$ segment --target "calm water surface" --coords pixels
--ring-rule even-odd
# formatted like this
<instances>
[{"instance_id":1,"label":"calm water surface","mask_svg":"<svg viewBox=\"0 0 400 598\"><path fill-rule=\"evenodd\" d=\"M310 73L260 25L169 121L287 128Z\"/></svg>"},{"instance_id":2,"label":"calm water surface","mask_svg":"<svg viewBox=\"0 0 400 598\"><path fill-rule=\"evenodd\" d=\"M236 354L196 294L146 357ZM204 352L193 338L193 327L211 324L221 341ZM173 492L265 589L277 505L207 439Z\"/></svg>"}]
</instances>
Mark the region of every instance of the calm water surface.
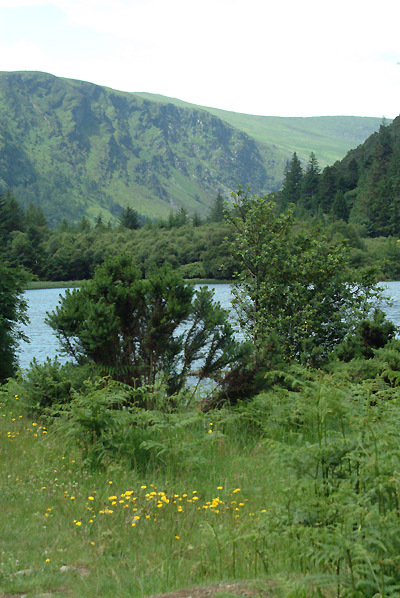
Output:
<instances>
[{"instance_id":1,"label":"calm water surface","mask_svg":"<svg viewBox=\"0 0 400 598\"><path fill-rule=\"evenodd\" d=\"M28 367L32 359L36 358L39 363L43 363L47 357L53 358L57 355L61 362L66 361L65 357L58 355L59 347L58 341L50 327L45 324L46 313L54 309L65 292L65 289L45 289L41 290L29 290L25 292L25 297L28 303L28 315L31 323L23 329L31 343L21 343L19 353L19 363L23 369ZM383 306L383 309L391 321L400 327L400 281L384 282L385 294L392 298L392 306ZM215 298L225 308L229 310L231 307L230 284L218 284L208 286L215 291Z\"/></svg>"}]
</instances>

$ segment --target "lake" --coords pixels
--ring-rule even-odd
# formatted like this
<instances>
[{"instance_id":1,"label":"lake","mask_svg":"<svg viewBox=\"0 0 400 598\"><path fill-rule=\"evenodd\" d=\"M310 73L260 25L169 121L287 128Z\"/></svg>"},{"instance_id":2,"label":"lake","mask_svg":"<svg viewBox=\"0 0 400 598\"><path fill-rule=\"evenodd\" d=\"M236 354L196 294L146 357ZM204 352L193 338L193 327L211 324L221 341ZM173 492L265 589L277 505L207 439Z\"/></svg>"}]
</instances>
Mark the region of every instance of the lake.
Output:
<instances>
[{"instance_id":1,"label":"lake","mask_svg":"<svg viewBox=\"0 0 400 598\"><path fill-rule=\"evenodd\" d=\"M39 363L43 363L47 357L54 358L59 350L59 345L57 339L49 326L45 324L46 312L51 311L55 308L66 289L40 289L25 291L25 297L28 303L28 316L30 320L30 324L22 328L31 342L29 343L21 342L18 355L20 367L24 369L28 367L32 359L36 358ZM400 281L384 282L385 294L392 298L392 306L382 306L389 319L400 327ZM215 298L225 308L229 310L231 307L230 284L217 284L208 286L214 290ZM65 357L58 356L61 362L66 361ZM197 288L205 285L196 285Z\"/></svg>"}]
</instances>

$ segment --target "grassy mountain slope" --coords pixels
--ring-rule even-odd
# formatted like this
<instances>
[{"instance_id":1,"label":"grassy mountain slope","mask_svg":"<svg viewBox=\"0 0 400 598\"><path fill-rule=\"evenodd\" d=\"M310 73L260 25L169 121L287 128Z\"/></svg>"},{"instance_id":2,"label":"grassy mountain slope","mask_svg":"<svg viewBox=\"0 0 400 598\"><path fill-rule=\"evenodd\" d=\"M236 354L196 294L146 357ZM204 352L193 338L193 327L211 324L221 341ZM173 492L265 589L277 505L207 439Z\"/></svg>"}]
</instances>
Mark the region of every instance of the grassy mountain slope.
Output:
<instances>
[{"instance_id":1,"label":"grassy mountain slope","mask_svg":"<svg viewBox=\"0 0 400 598\"><path fill-rule=\"evenodd\" d=\"M285 160L295 149L305 158L311 150L318 153L323 144L333 134L323 135L323 120L310 127L307 119L272 119L275 129L268 133L268 117L254 117L196 107L177 102L149 99L140 94L120 92L85 82L59 78L39 72L0 73L0 191L9 187L24 206L31 201L40 205L51 224L57 224L63 217L76 222L84 214L93 220L100 214L104 219L115 218L127 204L147 216L166 216L170 210L182 206L191 211L206 214L218 191L227 194L241 184L261 193L279 189ZM342 131L334 138L340 158L344 153ZM286 123L279 140L279 123ZM378 127L379 119L369 125Z\"/></svg>"},{"instance_id":2,"label":"grassy mountain slope","mask_svg":"<svg viewBox=\"0 0 400 598\"><path fill-rule=\"evenodd\" d=\"M219 109L197 106L177 99L149 93L139 93L138 96L162 103L170 103L182 107L196 107L207 111L246 133L261 143L273 146L282 155L284 160L295 151L302 160L307 160L311 151L315 153L321 166L331 164L345 155L347 151L358 146L370 135L378 129L381 122L381 118L369 117L344 116L292 117L259 116L232 112Z\"/></svg>"},{"instance_id":3,"label":"grassy mountain slope","mask_svg":"<svg viewBox=\"0 0 400 598\"><path fill-rule=\"evenodd\" d=\"M182 206L204 213L218 191L228 192L240 183L249 184L261 191L271 187L266 166L268 161L255 140L207 112L179 108L172 105L165 106L139 98L132 94L118 92L88 83L57 78L43 73L5 73L0 76L0 175L2 187L10 187L25 206L31 200L40 204L52 223L65 216L72 220L86 213L89 217L117 215L123 206L129 205L148 216L165 216L171 208Z\"/></svg>"}]
</instances>

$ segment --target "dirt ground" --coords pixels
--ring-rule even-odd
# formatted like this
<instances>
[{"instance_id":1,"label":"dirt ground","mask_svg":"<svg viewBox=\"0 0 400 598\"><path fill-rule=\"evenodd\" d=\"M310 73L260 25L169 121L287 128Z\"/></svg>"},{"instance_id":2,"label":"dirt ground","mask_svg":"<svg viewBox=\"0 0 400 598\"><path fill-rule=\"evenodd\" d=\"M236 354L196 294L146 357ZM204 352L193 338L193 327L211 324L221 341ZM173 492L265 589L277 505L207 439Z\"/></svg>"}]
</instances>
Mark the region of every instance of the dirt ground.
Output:
<instances>
[{"instance_id":1,"label":"dirt ground","mask_svg":"<svg viewBox=\"0 0 400 598\"><path fill-rule=\"evenodd\" d=\"M275 598L276 594L271 584L268 590L265 585L263 589L257 588L254 583L246 582L234 582L230 583L223 583L210 586L195 587L176 591L168 593L149 596L148 598L233 598L237 596L249 598Z\"/></svg>"}]
</instances>

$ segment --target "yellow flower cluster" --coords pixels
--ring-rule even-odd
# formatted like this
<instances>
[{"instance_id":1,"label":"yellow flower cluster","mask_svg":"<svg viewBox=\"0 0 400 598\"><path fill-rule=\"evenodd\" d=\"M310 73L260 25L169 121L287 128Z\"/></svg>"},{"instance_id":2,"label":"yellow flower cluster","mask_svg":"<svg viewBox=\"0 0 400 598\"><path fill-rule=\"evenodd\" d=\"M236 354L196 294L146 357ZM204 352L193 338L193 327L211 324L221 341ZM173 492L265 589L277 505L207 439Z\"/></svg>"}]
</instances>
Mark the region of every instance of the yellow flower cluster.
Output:
<instances>
[{"instance_id":1,"label":"yellow flower cluster","mask_svg":"<svg viewBox=\"0 0 400 598\"><path fill-rule=\"evenodd\" d=\"M97 515L120 517L124 514L123 521L132 527L136 527L147 520L158 521L161 512L166 509L170 515L182 513L188 509L194 509L201 512L208 512L216 514L230 512L235 519L239 518L249 499L238 502L233 498L242 490L236 487L222 499L220 495L215 496L209 500L201 500L196 490L180 494L176 493L170 493L160 490L153 484L141 486L138 493L131 489L126 490L120 494L111 494L101 505L97 505L96 490L88 496L86 502L86 508L90 515L89 523L92 524ZM79 527L83 524L83 517L74 520L74 524ZM217 490L223 490L223 486L218 486ZM74 500L75 496L69 496L70 500ZM248 516L254 516L254 513L247 513Z\"/></svg>"}]
</instances>

